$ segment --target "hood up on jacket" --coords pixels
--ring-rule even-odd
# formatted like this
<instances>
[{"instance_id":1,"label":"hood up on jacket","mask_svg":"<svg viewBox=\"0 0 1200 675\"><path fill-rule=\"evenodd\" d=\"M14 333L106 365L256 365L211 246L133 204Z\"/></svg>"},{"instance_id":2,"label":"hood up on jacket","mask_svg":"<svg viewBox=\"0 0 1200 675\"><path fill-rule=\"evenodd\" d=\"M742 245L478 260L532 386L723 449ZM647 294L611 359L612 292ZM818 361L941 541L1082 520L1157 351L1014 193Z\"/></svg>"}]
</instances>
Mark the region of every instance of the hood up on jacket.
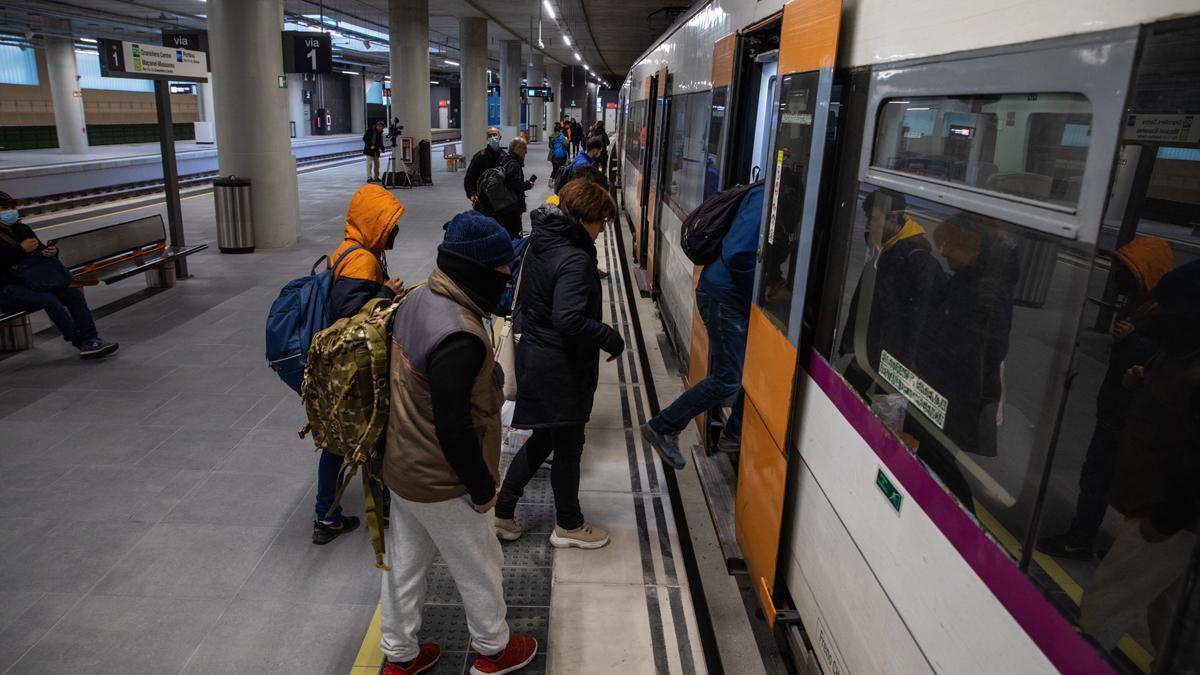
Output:
<instances>
[{"instance_id":1,"label":"hood up on jacket","mask_svg":"<svg viewBox=\"0 0 1200 675\"><path fill-rule=\"evenodd\" d=\"M587 231L578 221L561 210L558 205L546 203L530 213L531 226L530 247L537 252L562 245L568 245L584 248L594 259L596 255L594 243Z\"/></svg>"},{"instance_id":2,"label":"hood up on jacket","mask_svg":"<svg viewBox=\"0 0 1200 675\"><path fill-rule=\"evenodd\" d=\"M387 247L389 238L405 211L405 207L386 189L378 185L367 184L358 189L352 198L346 216L344 240L330 258L330 264L334 263L343 252L356 245L363 249L351 253L334 273L335 278L347 277L372 281L382 284L385 280L385 273L380 259Z\"/></svg>"},{"instance_id":3,"label":"hood up on jacket","mask_svg":"<svg viewBox=\"0 0 1200 675\"><path fill-rule=\"evenodd\" d=\"M1157 286L1159 282L1174 266L1173 252L1168 243L1161 238L1150 236L1143 236L1135 239L1116 250L1114 254L1127 268L1139 285L1139 295L1146 296Z\"/></svg>"}]
</instances>

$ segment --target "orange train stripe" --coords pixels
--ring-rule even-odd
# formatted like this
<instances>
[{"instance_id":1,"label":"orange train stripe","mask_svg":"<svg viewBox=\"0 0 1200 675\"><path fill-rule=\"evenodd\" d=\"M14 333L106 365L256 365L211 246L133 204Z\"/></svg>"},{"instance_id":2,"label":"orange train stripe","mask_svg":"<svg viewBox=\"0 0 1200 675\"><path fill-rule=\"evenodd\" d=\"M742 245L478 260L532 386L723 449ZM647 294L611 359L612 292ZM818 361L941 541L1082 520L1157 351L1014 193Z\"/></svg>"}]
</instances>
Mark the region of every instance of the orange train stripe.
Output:
<instances>
[{"instance_id":1,"label":"orange train stripe","mask_svg":"<svg viewBox=\"0 0 1200 675\"><path fill-rule=\"evenodd\" d=\"M719 39L714 46L712 74L711 80L714 88L731 85L737 36L736 32Z\"/></svg>"},{"instance_id":2,"label":"orange train stripe","mask_svg":"<svg viewBox=\"0 0 1200 675\"><path fill-rule=\"evenodd\" d=\"M833 67L835 63L842 6L841 0L793 0L785 6L781 33L779 71L780 75L803 72Z\"/></svg>"},{"instance_id":3,"label":"orange train stripe","mask_svg":"<svg viewBox=\"0 0 1200 675\"><path fill-rule=\"evenodd\" d=\"M785 446L797 358L797 350L756 304L751 307L743 381L746 398L753 401L777 447L781 448Z\"/></svg>"}]
</instances>

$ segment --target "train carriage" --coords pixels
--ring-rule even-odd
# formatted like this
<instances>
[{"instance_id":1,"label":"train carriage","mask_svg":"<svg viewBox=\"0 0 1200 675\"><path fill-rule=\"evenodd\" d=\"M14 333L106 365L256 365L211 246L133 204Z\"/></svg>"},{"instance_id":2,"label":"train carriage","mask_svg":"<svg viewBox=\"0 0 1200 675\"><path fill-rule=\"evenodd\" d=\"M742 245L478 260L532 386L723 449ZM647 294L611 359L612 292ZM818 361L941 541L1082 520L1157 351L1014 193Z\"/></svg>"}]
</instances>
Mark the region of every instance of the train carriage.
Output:
<instances>
[{"instance_id":1,"label":"train carriage","mask_svg":"<svg viewBox=\"0 0 1200 675\"><path fill-rule=\"evenodd\" d=\"M1147 566L1121 583L1143 588L1130 612L1105 603L1119 556L1051 555L1037 545L1079 516L1082 481L1122 481L1091 449L1110 425L1095 404L1110 364L1111 328L1131 301L1121 285L1117 249L1141 237L1167 242L1170 269L1196 258L1200 221L1200 7L1192 0L980 4L931 0L903 3L868 0L716 1L694 5L635 65L622 86L619 123L620 195L641 293L657 298L666 331L685 358L689 383L702 378L708 366L705 333L692 299L698 271L678 246L681 221L710 194L737 184L765 180L765 205L744 375L745 422L736 464L719 471L705 443L694 453L707 483L728 482L708 492L713 516L731 512L736 540L729 542L731 566L743 562L760 606L799 663L830 672L1170 672L1196 666L1194 523L1142 545ZM1125 551L1129 521L1100 503L1097 547ZM706 442L723 415L716 409L697 423Z\"/></svg>"}]
</instances>

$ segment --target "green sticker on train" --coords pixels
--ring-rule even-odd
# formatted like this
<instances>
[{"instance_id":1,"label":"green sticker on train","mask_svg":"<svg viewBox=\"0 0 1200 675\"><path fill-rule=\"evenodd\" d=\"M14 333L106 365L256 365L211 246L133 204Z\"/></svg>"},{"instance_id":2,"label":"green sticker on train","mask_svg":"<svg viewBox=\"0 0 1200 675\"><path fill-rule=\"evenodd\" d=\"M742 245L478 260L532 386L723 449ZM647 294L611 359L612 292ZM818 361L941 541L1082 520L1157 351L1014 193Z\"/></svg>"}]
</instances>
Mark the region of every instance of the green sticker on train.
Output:
<instances>
[{"instance_id":1,"label":"green sticker on train","mask_svg":"<svg viewBox=\"0 0 1200 675\"><path fill-rule=\"evenodd\" d=\"M900 512L903 499L903 495L887 476L880 467L877 471L875 483L877 487L897 513Z\"/></svg>"},{"instance_id":2,"label":"green sticker on train","mask_svg":"<svg viewBox=\"0 0 1200 675\"><path fill-rule=\"evenodd\" d=\"M886 350L881 350L879 373L881 378L891 385L940 429L944 427L948 406L948 399L935 390L904 365L889 354Z\"/></svg>"}]
</instances>

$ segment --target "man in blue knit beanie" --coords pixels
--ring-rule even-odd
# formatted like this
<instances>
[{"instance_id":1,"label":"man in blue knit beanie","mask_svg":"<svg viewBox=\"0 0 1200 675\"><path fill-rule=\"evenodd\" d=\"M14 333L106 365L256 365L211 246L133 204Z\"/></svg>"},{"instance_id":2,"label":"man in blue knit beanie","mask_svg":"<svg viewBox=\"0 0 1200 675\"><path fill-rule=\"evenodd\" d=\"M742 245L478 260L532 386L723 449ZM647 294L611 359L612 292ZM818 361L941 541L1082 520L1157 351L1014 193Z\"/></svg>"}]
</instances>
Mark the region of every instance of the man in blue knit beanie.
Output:
<instances>
[{"instance_id":1,"label":"man in blue knit beanie","mask_svg":"<svg viewBox=\"0 0 1200 675\"><path fill-rule=\"evenodd\" d=\"M426 284L408 294L395 313L390 371L390 409L382 476L391 494L386 570L381 587L381 648L387 659L384 675L412 675L433 667L442 652L438 644L417 642L428 570L438 552L446 562L465 606L475 659L473 673L509 673L524 667L535 657L538 647L535 638L509 634L501 575L503 556L489 513L495 504L499 472L503 372L495 362L491 340L482 320L497 303L509 279L512 250L511 238L494 219L469 210L448 222L435 267Z\"/></svg>"}]
</instances>

